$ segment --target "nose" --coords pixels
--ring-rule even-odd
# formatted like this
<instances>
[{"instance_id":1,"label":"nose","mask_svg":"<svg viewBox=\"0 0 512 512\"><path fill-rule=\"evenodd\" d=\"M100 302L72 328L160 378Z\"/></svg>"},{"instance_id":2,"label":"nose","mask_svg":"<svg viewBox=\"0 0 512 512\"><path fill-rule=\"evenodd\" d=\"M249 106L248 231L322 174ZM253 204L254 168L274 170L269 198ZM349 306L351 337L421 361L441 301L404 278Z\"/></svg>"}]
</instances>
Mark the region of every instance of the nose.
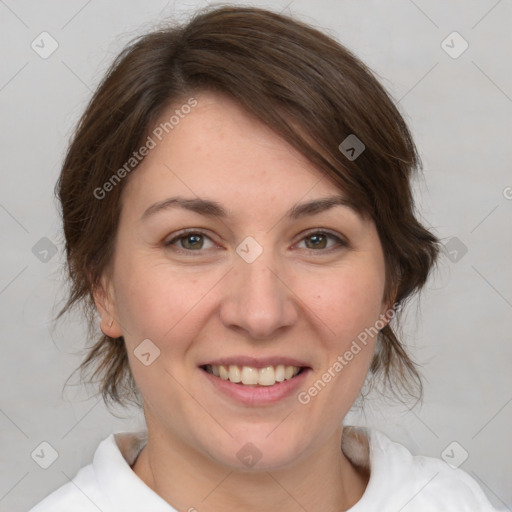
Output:
<instances>
[{"instance_id":1,"label":"nose","mask_svg":"<svg viewBox=\"0 0 512 512\"><path fill-rule=\"evenodd\" d=\"M272 338L277 332L291 326L297 321L298 315L290 274L274 257L272 250L264 250L256 260L250 263L237 256L234 268L226 275L225 292L220 311L222 323L228 328L244 331L247 339L262 340Z\"/></svg>"}]
</instances>

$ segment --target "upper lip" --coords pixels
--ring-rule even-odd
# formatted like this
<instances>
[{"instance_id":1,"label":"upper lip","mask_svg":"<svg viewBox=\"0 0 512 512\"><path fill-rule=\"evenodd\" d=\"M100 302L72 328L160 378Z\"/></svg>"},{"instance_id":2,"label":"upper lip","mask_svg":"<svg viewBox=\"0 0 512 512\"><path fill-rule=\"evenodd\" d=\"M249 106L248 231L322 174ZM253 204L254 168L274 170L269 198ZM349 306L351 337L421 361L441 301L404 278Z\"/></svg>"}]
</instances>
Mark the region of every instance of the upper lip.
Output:
<instances>
[{"instance_id":1,"label":"upper lip","mask_svg":"<svg viewBox=\"0 0 512 512\"><path fill-rule=\"evenodd\" d=\"M219 358L203 362L198 366L203 366L207 365L218 366L222 365L225 366L236 365L241 367L245 366L257 368L262 368L270 366L276 366L280 364L285 365L283 366L309 367L305 362L297 359L284 356L276 356L260 358L245 356L230 356L232 357Z\"/></svg>"}]
</instances>

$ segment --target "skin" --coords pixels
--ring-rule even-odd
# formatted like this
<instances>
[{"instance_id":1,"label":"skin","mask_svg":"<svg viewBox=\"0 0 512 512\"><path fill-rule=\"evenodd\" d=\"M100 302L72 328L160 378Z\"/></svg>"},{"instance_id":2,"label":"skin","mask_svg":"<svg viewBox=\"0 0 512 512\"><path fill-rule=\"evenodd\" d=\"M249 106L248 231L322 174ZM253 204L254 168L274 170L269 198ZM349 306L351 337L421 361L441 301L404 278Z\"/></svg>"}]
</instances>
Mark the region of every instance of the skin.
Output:
<instances>
[{"instance_id":1,"label":"skin","mask_svg":"<svg viewBox=\"0 0 512 512\"><path fill-rule=\"evenodd\" d=\"M236 355L259 357L281 355L307 361L312 370L302 391L311 386L350 346L353 340L388 310L390 304L384 302L385 268L383 251L374 223L344 205L293 221L283 216L294 204L343 193L299 153L229 98L211 93L196 94L198 105L152 150L126 183L111 270L103 276L101 289L94 293L103 331L112 337L124 336L134 377L144 399L144 408L149 440L132 469L145 483L178 510L241 510L253 511L346 510L362 497L369 476L352 464L340 449L343 419L358 396L372 359L376 341L375 337L306 405L300 404L295 393L275 404L255 407L242 405L216 391L197 365L214 358ZM188 198L209 198L222 204L231 215L226 220L211 218L181 208L167 209L140 221L143 211L156 202L177 195ZM253 237L264 251L253 263L247 263L235 250L248 235ZM144 339L149 339L160 349L160 356L147 367L133 353ZM247 468L235 455L249 441L263 454L257 465ZM183 228L197 228L205 233L199 240L185 236L167 248L164 244ZM328 229L349 245L340 245L335 238L314 239L320 229Z\"/></svg>"}]
</instances>

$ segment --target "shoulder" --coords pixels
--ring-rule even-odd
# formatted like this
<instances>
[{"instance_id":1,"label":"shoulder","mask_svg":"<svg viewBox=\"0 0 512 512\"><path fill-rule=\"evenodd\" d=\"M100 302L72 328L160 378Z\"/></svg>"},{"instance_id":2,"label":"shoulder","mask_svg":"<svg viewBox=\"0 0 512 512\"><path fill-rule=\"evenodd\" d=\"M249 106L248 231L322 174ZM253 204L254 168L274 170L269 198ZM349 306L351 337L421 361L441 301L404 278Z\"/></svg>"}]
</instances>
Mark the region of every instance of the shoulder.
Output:
<instances>
[{"instance_id":1,"label":"shoulder","mask_svg":"<svg viewBox=\"0 0 512 512\"><path fill-rule=\"evenodd\" d=\"M147 432L122 432L110 435L100 443L95 452L93 462L79 470L73 479L52 493L30 510L30 512L99 512L116 512L120 510L124 512L138 512L142 510L150 510L154 512L174 512L173 508L143 482L130 467L147 440Z\"/></svg>"},{"instance_id":2,"label":"shoulder","mask_svg":"<svg viewBox=\"0 0 512 512\"><path fill-rule=\"evenodd\" d=\"M365 508L354 507L353 512L365 511L367 506L374 506L378 503L385 504L380 510L396 510L430 512L428 511L459 512L496 512L477 482L464 471L452 467L441 459L413 454L404 446L393 441L380 431L373 429L357 429L360 437L362 430L368 439L370 475L369 483L361 501Z\"/></svg>"},{"instance_id":3,"label":"shoulder","mask_svg":"<svg viewBox=\"0 0 512 512\"><path fill-rule=\"evenodd\" d=\"M92 464L90 464L80 469L74 479L54 491L32 508L29 512L98 512L98 509L102 510L104 506L104 497L96 480Z\"/></svg>"},{"instance_id":4,"label":"shoulder","mask_svg":"<svg viewBox=\"0 0 512 512\"><path fill-rule=\"evenodd\" d=\"M29 512L90 512L98 512L98 510L110 510L110 501L108 490L108 482L105 481L104 472L111 473L117 473L119 469L123 469L124 458L118 446L115 434L111 434L97 445L93 462L81 468L71 480L54 491L32 508Z\"/></svg>"}]
</instances>

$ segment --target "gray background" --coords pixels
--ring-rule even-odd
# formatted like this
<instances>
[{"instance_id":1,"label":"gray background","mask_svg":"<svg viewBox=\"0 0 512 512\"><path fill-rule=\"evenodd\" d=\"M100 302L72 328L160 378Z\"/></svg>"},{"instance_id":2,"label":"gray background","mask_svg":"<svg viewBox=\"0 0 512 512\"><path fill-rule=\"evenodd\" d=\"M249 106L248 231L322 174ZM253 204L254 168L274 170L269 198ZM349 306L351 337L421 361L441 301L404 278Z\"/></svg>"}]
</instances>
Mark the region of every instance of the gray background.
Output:
<instances>
[{"instance_id":1,"label":"gray background","mask_svg":"<svg viewBox=\"0 0 512 512\"><path fill-rule=\"evenodd\" d=\"M512 196L511 153L512 74L510 70L512 5L510 1L380 1L288 0L284 2L237 2L288 11L330 33L353 50L379 75L410 123L424 162L424 177L415 184L422 218L449 246L420 301L410 306L405 329L414 357L425 366L426 388L424 405L411 410L370 399L365 414L352 412L348 421L374 425L415 452L438 457L454 441L447 453L459 460L469 453L461 468L473 475L495 505L512 511L512 385L511 359L512 272L510 268ZM79 468L90 462L97 444L111 432L143 427L143 419L134 411L126 411L126 419L113 417L92 390L80 387L76 377L63 391L64 381L79 364L86 341L85 328L78 318L69 317L52 329L50 321L62 296L62 247L53 189L70 133L107 66L130 38L147 30L166 15L184 19L200 2L67 0L46 2L0 0L0 28L2 63L0 73L1 143L0 234L1 240L0 295L1 356L0 361L0 510L13 512L25 510L74 476ZM43 440L51 444L58 453L58 459L45 471L30 456ZM44 60L30 45L45 30L59 43L56 51ZM451 32L458 31L470 47L456 59L441 46ZM448 39L452 54L462 48L460 40Z\"/></svg>"}]
</instances>

